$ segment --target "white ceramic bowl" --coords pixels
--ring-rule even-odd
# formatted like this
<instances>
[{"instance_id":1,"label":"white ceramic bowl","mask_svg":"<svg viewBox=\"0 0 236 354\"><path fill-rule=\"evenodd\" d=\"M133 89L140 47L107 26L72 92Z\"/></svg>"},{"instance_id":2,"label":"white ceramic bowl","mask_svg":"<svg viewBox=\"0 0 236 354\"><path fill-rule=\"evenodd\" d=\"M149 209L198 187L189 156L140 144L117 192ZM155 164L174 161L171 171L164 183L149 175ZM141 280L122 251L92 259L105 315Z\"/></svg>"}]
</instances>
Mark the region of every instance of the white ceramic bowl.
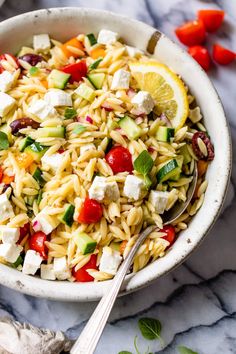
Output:
<instances>
[{"instance_id":1,"label":"white ceramic bowl","mask_svg":"<svg viewBox=\"0 0 236 354\"><path fill-rule=\"evenodd\" d=\"M186 259L203 239L217 218L225 196L231 169L231 144L228 126L220 100L208 77L198 64L182 49L161 33L148 25L134 20L108 12L91 9L75 8L56 8L48 10L41 10L20 15L0 23L0 34L1 52L15 53L24 45L31 44L33 34L49 33L51 37L63 41L79 33L96 33L103 28L109 29L119 33L126 43L144 50L148 50L155 58L171 67L176 73L180 74L195 96L205 118L205 123L215 147L215 159L210 165L207 174L207 179L209 183L203 206L190 223L189 228L181 233L171 250L162 258L149 265L133 276L128 276L124 285L123 294L136 290L147 285L154 280L173 269ZM74 283L58 281L51 282L35 277L25 275L18 271L0 264L0 283L14 289L31 295L53 299L71 301L86 301L99 299L106 291L109 281L97 283Z\"/></svg>"}]
</instances>

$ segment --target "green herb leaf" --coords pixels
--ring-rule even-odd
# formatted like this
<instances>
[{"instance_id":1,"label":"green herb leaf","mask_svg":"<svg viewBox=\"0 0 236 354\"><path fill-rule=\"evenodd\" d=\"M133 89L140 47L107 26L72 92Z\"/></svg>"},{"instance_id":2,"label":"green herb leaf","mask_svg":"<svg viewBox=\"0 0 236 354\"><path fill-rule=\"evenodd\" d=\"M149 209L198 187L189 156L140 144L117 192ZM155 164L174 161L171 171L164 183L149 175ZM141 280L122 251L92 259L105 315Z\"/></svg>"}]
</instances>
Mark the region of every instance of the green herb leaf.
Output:
<instances>
[{"instance_id":1,"label":"green herb leaf","mask_svg":"<svg viewBox=\"0 0 236 354\"><path fill-rule=\"evenodd\" d=\"M37 75L39 71L39 68L37 67L32 66L29 70L29 74L32 76Z\"/></svg>"},{"instance_id":2,"label":"green herb leaf","mask_svg":"<svg viewBox=\"0 0 236 354\"><path fill-rule=\"evenodd\" d=\"M82 125L78 124L73 130L72 133L73 131L73 133L78 135L84 132L85 130L86 132L86 127Z\"/></svg>"},{"instance_id":3,"label":"green herb leaf","mask_svg":"<svg viewBox=\"0 0 236 354\"><path fill-rule=\"evenodd\" d=\"M131 352L127 351L121 351L117 354L133 354Z\"/></svg>"},{"instance_id":4,"label":"green herb leaf","mask_svg":"<svg viewBox=\"0 0 236 354\"><path fill-rule=\"evenodd\" d=\"M138 172L145 176L146 175L150 172L152 168L154 163L152 158L149 153L145 150L135 159L134 164L134 169Z\"/></svg>"},{"instance_id":5,"label":"green herb leaf","mask_svg":"<svg viewBox=\"0 0 236 354\"><path fill-rule=\"evenodd\" d=\"M89 67L89 71L94 70L95 70L103 59L104 58L99 58L93 62Z\"/></svg>"},{"instance_id":6,"label":"green herb leaf","mask_svg":"<svg viewBox=\"0 0 236 354\"><path fill-rule=\"evenodd\" d=\"M7 134L3 133L5 132L0 132L0 150L7 150L9 147L9 142Z\"/></svg>"},{"instance_id":7,"label":"green herb leaf","mask_svg":"<svg viewBox=\"0 0 236 354\"><path fill-rule=\"evenodd\" d=\"M191 350L191 349L184 346L178 346L178 350L180 354L199 354L196 352Z\"/></svg>"},{"instance_id":8,"label":"green herb leaf","mask_svg":"<svg viewBox=\"0 0 236 354\"><path fill-rule=\"evenodd\" d=\"M92 46L98 43L97 42L97 41L93 33L91 33L87 35L88 38L91 45Z\"/></svg>"},{"instance_id":9,"label":"green herb leaf","mask_svg":"<svg viewBox=\"0 0 236 354\"><path fill-rule=\"evenodd\" d=\"M140 320L139 318L138 325L140 330L144 338L149 340L160 339L161 328L161 324L159 320L152 318L141 318Z\"/></svg>"},{"instance_id":10,"label":"green herb leaf","mask_svg":"<svg viewBox=\"0 0 236 354\"><path fill-rule=\"evenodd\" d=\"M65 110L65 111L64 115L65 119L72 119L77 116L77 111L75 109L71 108L68 108L68 106Z\"/></svg>"},{"instance_id":11,"label":"green herb leaf","mask_svg":"<svg viewBox=\"0 0 236 354\"><path fill-rule=\"evenodd\" d=\"M12 262L12 267L15 268L16 268L21 264L23 264L23 257L22 259L21 254L13 264Z\"/></svg>"}]
</instances>

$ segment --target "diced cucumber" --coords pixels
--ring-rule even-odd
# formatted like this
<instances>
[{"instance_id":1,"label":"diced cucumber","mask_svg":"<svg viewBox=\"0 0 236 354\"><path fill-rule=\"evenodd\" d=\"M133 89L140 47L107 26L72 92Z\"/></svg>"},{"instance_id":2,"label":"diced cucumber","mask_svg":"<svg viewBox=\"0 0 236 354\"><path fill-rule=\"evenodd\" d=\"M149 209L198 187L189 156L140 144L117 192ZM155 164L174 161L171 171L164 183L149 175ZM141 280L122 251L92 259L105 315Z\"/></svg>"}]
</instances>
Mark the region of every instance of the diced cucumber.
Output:
<instances>
[{"instance_id":1,"label":"diced cucumber","mask_svg":"<svg viewBox=\"0 0 236 354\"><path fill-rule=\"evenodd\" d=\"M103 73L95 73L93 74L88 74L87 77L92 84L96 89L101 89L105 78L105 74Z\"/></svg>"},{"instance_id":2,"label":"diced cucumber","mask_svg":"<svg viewBox=\"0 0 236 354\"><path fill-rule=\"evenodd\" d=\"M47 127L45 128L40 128L36 131L38 131L38 136L41 137L52 137L65 138L65 127Z\"/></svg>"},{"instance_id":3,"label":"diced cucumber","mask_svg":"<svg viewBox=\"0 0 236 354\"><path fill-rule=\"evenodd\" d=\"M35 54L35 52L32 48L28 47L22 47L20 51L17 53L17 57L20 57L27 54Z\"/></svg>"},{"instance_id":4,"label":"diced cucumber","mask_svg":"<svg viewBox=\"0 0 236 354\"><path fill-rule=\"evenodd\" d=\"M134 140L139 138L140 137L142 133L142 129L135 123L133 119L128 116L125 116L125 117L119 120L118 124L124 131L130 140Z\"/></svg>"},{"instance_id":5,"label":"diced cucumber","mask_svg":"<svg viewBox=\"0 0 236 354\"><path fill-rule=\"evenodd\" d=\"M78 234L75 240L75 242L83 255L90 253L93 253L96 247L97 243L97 242L93 240L90 236L83 232L82 232Z\"/></svg>"},{"instance_id":6,"label":"diced cucumber","mask_svg":"<svg viewBox=\"0 0 236 354\"><path fill-rule=\"evenodd\" d=\"M166 142L170 142L170 140L173 136L174 138L175 129L167 127L161 126L159 126L157 131L156 134L156 139L159 141Z\"/></svg>"},{"instance_id":7,"label":"diced cucumber","mask_svg":"<svg viewBox=\"0 0 236 354\"><path fill-rule=\"evenodd\" d=\"M181 171L181 170L176 160L177 159L172 159L163 166L157 173L157 182L160 183L170 179L174 176L179 172Z\"/></svg>"},{"instance_id":8,"label":"diced cucumber","mask_svg":"<svg viewBox=\"0 0 236 354\"><path fill-rule=\"evenodd\" d=\"M23 152L27 146L28 146L34 143L34 140L30 137L28 136L22 140L19 144L20 153L21 152Z\"/></svg>"},{"instance_id":9,"label":"diced cucumber","mask_svg":"<svg viewBox=\"0 0 236 354\"><path fill-rule=\"evenodd\" d=\"M8 138L9 143L12 143L12 139L11 128L6 124L4 124L0 126L0 131L6 134Z\"/></svg>"},{"instance_id":10,"label":"diced cucumber","mask_svg":"<svg viewBox=\"0 0 236 354\"><path fill-rule=\"evenodd\" d=\"M81 97L91 102L95 97L95 91L90 87L84 83L82 83L74 92Z\"/></svg>"},{"instance_id":11,"label":"diced cucumber","mask_svg":"<svg viewBox=\"0 0 236 354\"><path fill-rule=\"evenodd\" d=\"M110 247L115 251L120 252L120 248L121 242L114 242L114 241L108 246Z\"/></svg>"},{"instance_id":12,"label":"diced cucumber","mask_svg":"<svg viewBox=\"0 0 236 354\"><path fill-rule=\"evenodd\" d=\"M50 74L49 74L47 78L48 82L48 84L49 88L53 88L64 89L67 83L68 82L71 75L63 72L59 70L53 69Z\"/></svg>"},{"instance_id":13,"label":"diced cucumber","mask_svg":"<svg viewBox=\"0 0 236 354\"><path fill-rule=\"evenodd\" d=\"M32 176L33 176L33 178L37 181L40 186L43 186L45 183L45 181L42 176L42 172L40 168L37 167Z\"/></svg>"},{"instance_id":14,"label":"diced cucumber","mask_svg":"<svg viewBox=\"0 0 236 354\"><path fill-rule=\"evenodd\" d=\"M118 123L115 121L110 117L109 117L106 125L109 131L111 131L119 127Z\"/></svg>"},{"instance_id":15,"label":"diced cucumber","mask_svg":"<svg viewBox=\"0 0 236 354\"><path fill-rule=\"evenodd\" d=\"M153 182L150 177L149 175L145 175L143 178L145 185L146 189L149 190L153 183Z\"/></svg>"},{"instance_id":16,"label":"diced cucumber","mask_svg":"<svg viewBox=\"0 0 236 354\"><path fill-rule=\"evenodd\" d=\"M39 205L42 199L43 191L41 190L39 190L39 193L37 197L37 204Z\"/></svg>"},{"instance_id":17,"label":"diced cucumber","mask_svg":"<svg viewBox=\"0 0 236 354\"><path fill-rule=\"evenodd\" d=\"M179 151L180 153L183 157L183 163L185 164L189 164L187 163L191 162L192 158L188 150L188 149L187 145L185 145L181 147Z\"/></svg>"},{"instance_id":18,"label":"diced cucumber","mask_svg":"<svg viewBox=\"0 0 236 354\"><path fill-rule=\"evenodd\" d=\"M104 58L99 58L93 62L89 67L89 71L94 70L98 67L100 63L103 59Z\"/></svg>"},{"instance_id":19,"label":"diced cucumber","mask_svg":"<svg viewBox=\"0 0 236 354\"><path fill-rule=\"evenodd\" d=\"M168 178L172 181L177 181L181 178L180 177L182 171L183 161L184 160L183 156L179 155L175 157L175 159L177 162L179 168L176 173L177 174L172 175L171 178Z\"/></svg>"},{"instance_id":20,"label":"diced cucumber","mask_svg":"<svg viewBox=\"0 0 236 354\"><path fill-rule=\"evenodd\" d=\"M14 268L17 268L18 266L23 264L23 259L21 255L20 255L15 262L10 265Z\"/></svg>"},{"instance_id":21,"label":"diced cucumber","mask_svg":"<svg viewBox=\"0 0 236 354\"><path fill-rule=\"evenodd\" d=\"M93 33L89 33L91 34L87 34L87 39L88 37L91 46L95 45L97 42L97 41Z\"/></svg>"},{"instance_id":22,"label":"diced cucumber","mask_svg":"<svg viewBox=\"0 0 236 354\"><path fill-rule=\"evenodd\" d=\"M44 155L48 148L39 144L40 143L35 142L34 143L26 147L24 151L31 155L36 162L40 162L41 159L43 155Z\"/></svg>"},{"instance_id":23,"label":"diced cucumber","mask_svg":"<svg viewBox=\"0 0 236 354\"><path fill-rule=\"evenodd\" d=\"M73 223L74 220L73 219L75 208L73 205L69 204L68 204L64 213L64 214L61 215L60 219L62 223L66 224L66 225L71 227Z\"/></svg>"}]
</instances>

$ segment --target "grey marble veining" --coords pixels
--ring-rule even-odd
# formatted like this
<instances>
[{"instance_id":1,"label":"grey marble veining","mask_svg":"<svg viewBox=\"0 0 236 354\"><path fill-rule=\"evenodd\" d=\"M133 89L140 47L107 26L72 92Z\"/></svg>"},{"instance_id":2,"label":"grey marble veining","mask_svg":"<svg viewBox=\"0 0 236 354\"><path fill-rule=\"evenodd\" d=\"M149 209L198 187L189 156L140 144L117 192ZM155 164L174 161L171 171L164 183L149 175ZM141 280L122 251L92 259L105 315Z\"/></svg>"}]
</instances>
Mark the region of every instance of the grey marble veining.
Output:
<instances>
[{"instance_id":1,"label":"grey marble veining","mask_svg":"<svg viewBox=\"0 0 236 354\"><path fill-rule=\"evenodd\" d=\"M227 206L205 241L184 264L168 275L163 277L148 287L128 296L118 299L96 353L117 353L121 350L129 350L134 353L133 340L136 334L139 338L140 351L144 352L149 345L150 351L171 354L177 353L176 348L180 344L188 346L200 354L229 354L236 353L236 259L235 255L236 245L235 229L236 223L236 202L234 195L236 176L234 167L232 178L232 185L228 193L228 201ZM46 7L67 6L82 6L106 9L135 18L150 24L160 29L169 36L174 38L174 27L186 20L194 17L197 9L205 7L224 8L228 14L224 25L217 34L211 37L209 44L218 40L236 51L236 1L224 0L211 1L189 0L69 0L43 0L39 1L21 0L7 0L0 10L0 20L23 12ZM0 316L10 316L21 322L29 322L40 327L47 327L53 330L62 330L71 338L77 337L96 304L92 303L85 303L81 304L57 302L39 299L17 293L4 287L0 287ZM230 123L235 152L236 132L236 117L235 112L236 92L235 87L236 77L235 64L228 67L218 67L213 69L210 75L222 99L228 119ZM162 350L158 342L151 343L141 339L137 326L138 318L143 316L158 317L162 323L165 346Z\"/></svg>"}]
</instances>

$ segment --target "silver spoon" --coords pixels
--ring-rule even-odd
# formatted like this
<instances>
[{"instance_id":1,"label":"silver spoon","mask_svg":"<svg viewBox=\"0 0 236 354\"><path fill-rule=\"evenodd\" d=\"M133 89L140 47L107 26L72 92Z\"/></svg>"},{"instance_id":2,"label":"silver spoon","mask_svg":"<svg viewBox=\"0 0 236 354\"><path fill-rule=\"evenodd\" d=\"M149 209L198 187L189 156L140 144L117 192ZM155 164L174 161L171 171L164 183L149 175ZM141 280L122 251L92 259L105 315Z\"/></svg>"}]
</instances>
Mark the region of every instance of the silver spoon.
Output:
<instances>
[{"instance_id":1,"label":"silver spoon","mask_svg":"<svg viewBox=\"0 0 236 354\"><path fill-rule=\"evenodd\" d=\"M108 291L104 295L97 306L79 337L73 346L70 352L72 354L93 354L107 321L125 277L128 271L136 253L140 246L151 232L152 233L157 227L156 224L148 227L140 234L125 260L124 260L114 278ZM187 197L185 203L178 203L168 212L164 214L164 225L170 224L174 221L185 211L193 196L196 186L198 175L197 168L195 162L193 177L187 193Z\"/></svg>"}]
</instances>

